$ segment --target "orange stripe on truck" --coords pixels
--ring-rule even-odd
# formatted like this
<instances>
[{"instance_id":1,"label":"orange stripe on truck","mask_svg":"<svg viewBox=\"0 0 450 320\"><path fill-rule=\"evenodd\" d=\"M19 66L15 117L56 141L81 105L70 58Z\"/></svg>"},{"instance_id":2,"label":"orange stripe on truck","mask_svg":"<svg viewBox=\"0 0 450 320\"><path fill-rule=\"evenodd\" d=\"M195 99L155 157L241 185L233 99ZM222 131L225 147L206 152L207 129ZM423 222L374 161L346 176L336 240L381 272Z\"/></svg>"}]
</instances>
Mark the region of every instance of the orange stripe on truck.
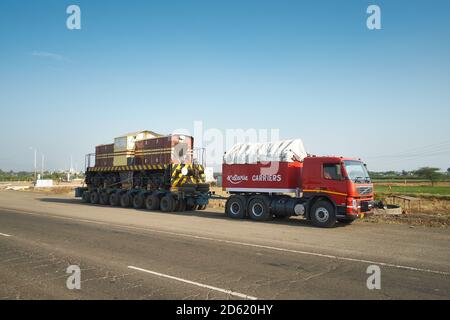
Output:
<instances>
[{"instance_id":1,"label":"orange stripe on truck","mask_svg":"<svg viewBox=\"0 0 450 320\"><path fill-rule=\"evenodd\" d=\"M303 192L307 192L324 193L333 194L337 195L346 196L349 194L337 192L325 190L315 189L311 189L305 190L307 189L303 190Z\"/></svg>"}]
</instances>

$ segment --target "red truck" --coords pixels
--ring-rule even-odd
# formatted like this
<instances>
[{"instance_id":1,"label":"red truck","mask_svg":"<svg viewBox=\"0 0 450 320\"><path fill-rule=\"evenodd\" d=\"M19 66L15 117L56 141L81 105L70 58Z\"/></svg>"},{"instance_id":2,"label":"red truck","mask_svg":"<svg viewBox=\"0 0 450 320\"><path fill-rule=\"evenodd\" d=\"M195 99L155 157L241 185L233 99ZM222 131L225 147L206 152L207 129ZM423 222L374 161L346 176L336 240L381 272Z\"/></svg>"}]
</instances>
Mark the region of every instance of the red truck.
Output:
<instances>
[{"instance_id":1,"label":"red truck","mask_svg":"<svg viewBox=\"0 0 450 320\"><path fill-rule=\"evenodd\" d=\"M347 224L372 211L375 205L373 187L365 165L361 160L334 156L315 156L307 155L300 140L289 140L276 143L260 144L243 144L235 146L225 155L222 170L223 189L231 194L226 203L226 213L229 217L239 219L247 216L254 220L262 221L277 217L287 217L297 215L301 215L312 221L314 225L321 227L333 227L337 221Z\"/></svg>"},{"instance_id":2,"label":"red truck","mask_svg":"<svg viewBox=\"0 0 450 320\"><path fill-rule=\"evenodd\" d=\"M94 166L90 166L90 154L87 158L86 187L76 189L76 197L81 197L85 203L127 207L133 207L137 209L160 210L164 212L194 210L205 210L210 199L226 199L226 214L232 218L249 218L259 221L269 220L274 217L285 217L301 215L312 221L318 227L333 227L336 222L349 223L371 211L375 204L373 197L373 187L364 163L359 160L339 157L316 157L307 154L300 139L269 143L237 144L224 155L223 168L223 188L231 195L226 198L215 196L205 182L204 167L193 154L193 137L178 135L161 136L150 131L144 131L126 135L115 139L115 143L97 146Z\"/></svg>"}]
</instances>

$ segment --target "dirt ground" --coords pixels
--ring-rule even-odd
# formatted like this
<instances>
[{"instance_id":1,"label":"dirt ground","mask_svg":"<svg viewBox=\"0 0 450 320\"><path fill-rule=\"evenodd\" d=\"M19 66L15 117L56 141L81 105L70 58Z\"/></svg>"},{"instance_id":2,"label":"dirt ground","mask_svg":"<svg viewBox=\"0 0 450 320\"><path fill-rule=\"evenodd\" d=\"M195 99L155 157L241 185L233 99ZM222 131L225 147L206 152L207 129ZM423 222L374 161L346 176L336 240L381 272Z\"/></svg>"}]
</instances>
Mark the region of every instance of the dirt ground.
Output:
<instances>
[{"instance_id":1,"label":"dirt ground","mask_svg":"<svg viewBox=\"0 0 450 320\"><path fill-rule=\"evenodd\" d=\"M375 214L364 218L363 222L372 223L400 224L404 224L408 225L412 227L417 226L421 226L442 228L446 228L450 227L450 217L438 214L433 215L431 214L410 213L410 214L395 215L383 214Z\"/></svg>"}]
</instances>

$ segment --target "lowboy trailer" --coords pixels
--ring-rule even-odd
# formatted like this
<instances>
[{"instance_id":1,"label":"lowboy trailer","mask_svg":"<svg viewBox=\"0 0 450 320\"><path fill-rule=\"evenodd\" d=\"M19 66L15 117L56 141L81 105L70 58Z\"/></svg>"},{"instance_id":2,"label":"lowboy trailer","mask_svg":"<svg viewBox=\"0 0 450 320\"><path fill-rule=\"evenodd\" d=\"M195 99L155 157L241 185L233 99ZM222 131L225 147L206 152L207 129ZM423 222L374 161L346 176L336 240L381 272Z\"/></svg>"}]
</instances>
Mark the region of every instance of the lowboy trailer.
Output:
<instances>
[{"instance_id":1,"label":"lowboy trailer","mask_svg":"<svg viewBox=\"0 0 450 320\"><path fill-rule=\"evenodd\" d=\"M76 189L76 197L80 197L87 203L126 207L143 208L166 211L204 210L208 204L209 192L209 185L205 183L204 166L194 159L193 138L185 135L171 135L163 136L150 131L140 131L142 132L131 133L115 139L113 144L96 146L95 165L91 166L88 160L85 176L86 187Z\"/></svg>"}]
</instances>

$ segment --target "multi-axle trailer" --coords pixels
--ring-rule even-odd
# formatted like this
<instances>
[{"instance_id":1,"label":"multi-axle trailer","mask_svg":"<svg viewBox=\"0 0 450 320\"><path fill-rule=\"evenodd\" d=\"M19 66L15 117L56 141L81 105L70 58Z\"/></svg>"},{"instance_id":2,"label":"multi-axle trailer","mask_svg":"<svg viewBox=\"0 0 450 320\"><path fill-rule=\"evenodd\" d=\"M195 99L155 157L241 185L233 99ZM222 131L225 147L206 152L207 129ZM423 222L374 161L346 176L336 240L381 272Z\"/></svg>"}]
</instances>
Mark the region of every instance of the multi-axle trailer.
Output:
<instances>
[{"instance_id":1,"label":"multi-axle trailer","mask_svg":"<svg viewBox=\"0 0 450 320\"><path fill-rule=\"evenodd\" d=\"M86 172L86 181L87 187L76 189L76 196L82 198L87 203L127 207L133 207L137 209L146 208L150 210L161 210L165 212L191 210L204 210L208 204L209 194L209 185L203 182L204 169L202 165L189 164L185 165L179 165L143 166L139 165L118 167L99 168L88 168ZM181 185L174 188L177 184Z\"/></svg>"},{"instance_id":2,"label":"multi-axle trailer","mask_svg":"<svg viewBox=\"0 0 450 320\"><path fill-rule=\"evenodd\" d=\"M300 140L288 140L275 143L257 144L238 144L225 154L222 168L223 188L230 196L220 198L210 191L209 184L205 183L204 165L199 163L193 156L193 138L179 135L161 136L147 132L145 137L138 141L139 133L123 138L116 138L115 144L98 146L96 150L96 165L86 168L86 187L76 189L76 195L88 203L166 211L205 210L210 199L226 199L225 213L231 218L242 219L247 217L257 221L263 221L278 217L303 216L319 227L332 227L337 222L348 223L372 211L375 205L373 198L373 188L365 164L358 159L338 157L319 157L307 155ZM121 139L129 141L120 145Z\"/></svg>"}]
</instances>

